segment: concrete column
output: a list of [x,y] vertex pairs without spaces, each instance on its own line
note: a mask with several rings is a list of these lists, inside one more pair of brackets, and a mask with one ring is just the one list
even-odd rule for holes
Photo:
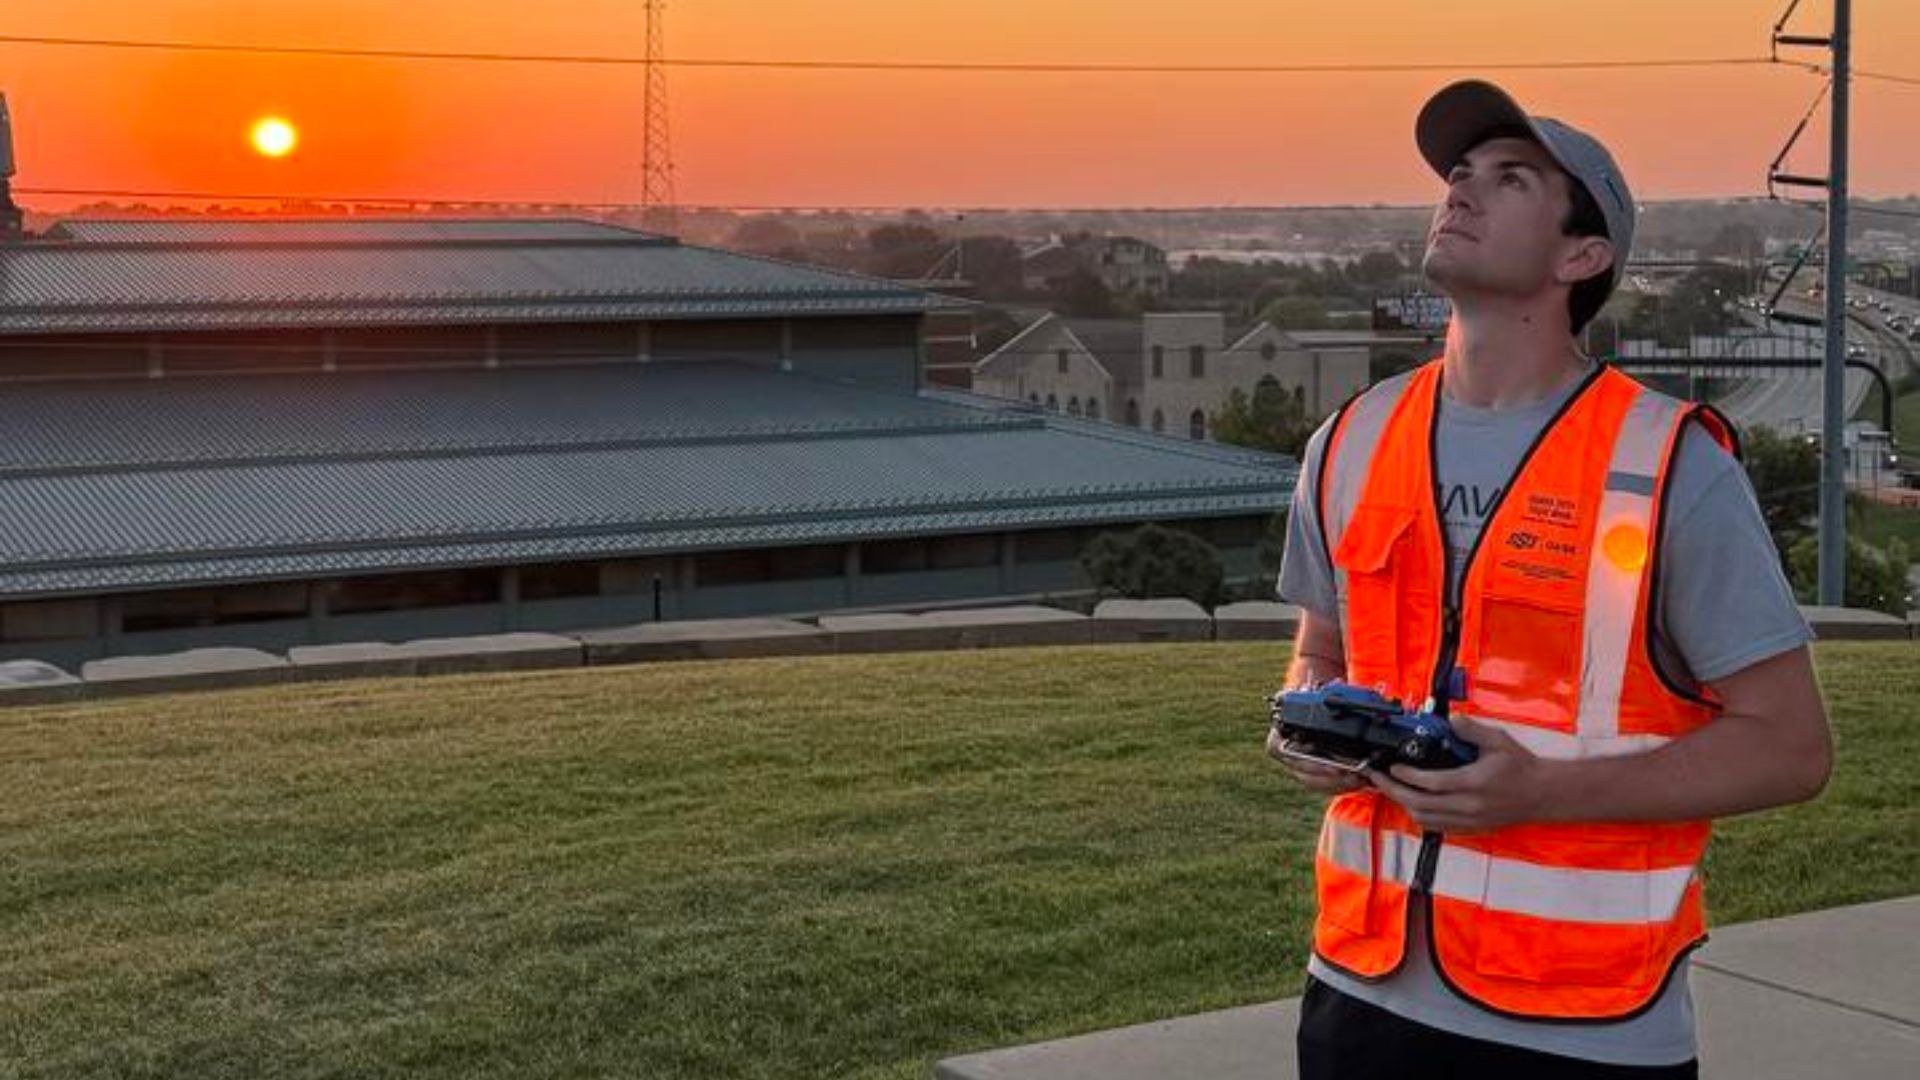
[[783,318],[779,322],[780,336],[778,351],[779,369],[783,372],[790,372],[794,369],[792,356],[793,350],[793,333],[792,320]]
[[857,541],[845,544],[843,572],[843,599],[848,607],[857,606],[858,582],[860,574],[860,545]]
[[501,592],[502,622],[502,629],[509,632],[520,627],[520,603],[521,583],[519,567],[507,567],[502,570]]
[[108,653],[118,652],[118,644],[122,634],[122,602],[118,596],[102,597],[99,603],[100,631],[99,636],[106,644]]
[[328,604],[327,582],[323,580],[315,580],[308,584],[308,638],[311,643],[324,643],[329,640],[326,631],[330,616]]
[[337,371],[337,341],[335,332],[331,330],[322,332],[322,368],[325,373],[332,373]]
[[635,359],[641,363],[647,363],[651,361],[651,323],[641,322],[636,326]]
[[490,325],[486,327],[485,336],[484,368],[496,368],[500,367],[498,340],[498,327]]
[[148,335],[146,341],[147,374],[149,378],[161,378],[165,375],[164,358],[164,346],[160,338],[156,335]]

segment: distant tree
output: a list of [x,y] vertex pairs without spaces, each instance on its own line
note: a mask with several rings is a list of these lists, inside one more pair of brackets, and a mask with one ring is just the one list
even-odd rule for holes
[[889,224],[875,227],[867,233],[868,271],[878,276],[894,278],[920,278],[929,272],[951,246],[951,242],[929,226],[914,224]]
[[1362,255],[1350,273],[1350,279],[1359,284],[1380,288],[1396,285],[1407,272],[1407,267],[1395,253],[1383,251],[1372,251]]
[[[1904,542],[1898,538],[1890,539],[1884,549],[1856,536],[1848,535],[1846,545],[1843,602],[1845,606],[1878,611],[1904,618],[1908,612],[1909,579],[1909,553]],[[1809,535],[1796,542],[1788,555],[1787,566],[1789,578],[1801,603],[1815,603],[1818,595],[1818,537]]]
[[1083,268],[1074,270],[1052,290],[1051,299],[1054,307],[1062,313],[1071,317],[1094,318],[1107,318],[1117,314],[1119,309],[1112,294],[1096,274]]
[[1801,539],[1809,535],[1817,511],[1820,464],[1818,449],[1804,439],[1781,435],[1769,428],[1755,427],[1742,433],[1744,464],[1765,522],[1776,547],[1783,559]]
[[1022,298],[1024,289],[1020,245],[1008,237],[996,235],[967,237],[963,242],[958,268],[964,277],[975,284],[977,297],[986,300],[1013,300]]
[[802,238],[799,232],[779,217],[768,215],[757,215],[743,220],[733,231],[729,246],[737,250],[766,254],[801,249]]
[[1216,441],[1249,448],[1300,456],[1315,424],[1307,415],[1298,397],[1271,380],[1262,380],[1251,396],[1239,388],[1232,388],[1224,405],[1210,419],[1209,429]]
[[1723,333],[1739,321],[1732,311],[1734,301],[1747,290],[1746,272],[1736,267],[1712,265],[1697,268],[1677,281],[1662,308],[1672,330],[1683,336],[1688,333],[1707,334]]
[[1135,599],[1185,597],[1211,610],[1225,597],[1225,573],[1218,551],[1205,541],[1186,531],[1148,524],[1128,532],[1103,532],[1094,537],[1079,555],[1082,566],[1098,591]]
[[1300,295],[1288,295],[1274,300],[1261,311],[1260,318],[1282,329],[1323,329],[1330,325],[1325,301],[1315,297]]

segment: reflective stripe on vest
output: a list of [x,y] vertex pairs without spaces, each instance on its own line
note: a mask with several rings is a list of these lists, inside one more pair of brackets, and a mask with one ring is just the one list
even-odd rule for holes
[[[1691,865],[1636,871],[1552,867],[1493,855],[1457,845],[1441,846],[1430,891],[1435,895],[1484,907],[1540,918],[1599,924],[1662,923],[1673,919],[1697,870]],[[1364,877],[1374,872],[1376,860],[1369,831],[1330,818],[1323,825],[1319,853],[1342,869]],[[1377,879],[1412,885],[1421,844],[1420,836],[1385,829],[1378,834]]]
[[[1654,496],[1657,477],[1683,407],[1677,400],[1642,389],[1627,412],[1614,447],[1600,508],[1595,542],[1591,545],[1585,601],[1586,618],[1577,730],[1595,754],[1615,747],[1622,687],[1646,565],[1652,552],[1655,511]],[[1614,752],[1635,752],[1665,741],[1653,736],[1640,736]]]
[[1322,452],[1331,456],[1326,473],[1326,490],[1318,494],[1330,550],[1335,539],[1344,533],[1354,507],[1358,505],[1367,477],[1368,467],[1394,409],[1413,377],[1411,372],[1383,381],[1353,400]]

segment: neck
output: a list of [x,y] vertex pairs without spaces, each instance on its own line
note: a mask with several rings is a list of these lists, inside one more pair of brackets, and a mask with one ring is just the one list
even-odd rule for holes
[[1443,365],[1443,387],[1448,397],[1463,404],[1493,409],[1524,406],[1541,401],[1580,377],[1589,364],[1574,342],[1564,311],[1546,311],[1535,305],[1517,305],[1505,300],[1456,301],[1454,315],[1448,327]]

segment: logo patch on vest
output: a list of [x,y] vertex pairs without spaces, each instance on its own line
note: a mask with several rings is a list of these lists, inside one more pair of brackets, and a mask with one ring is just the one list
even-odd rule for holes
[[1573,499],[1547,494],[1529,494],[1519,517],[1526,527],[1511,528],[1499,541],[1506,550],[1495,564],[1499,571],[1532,582],[1544,583],[1577,581],[1580,577],[1578,546],[1565,536],[1577,528],[1580,516],[1578,502]]

